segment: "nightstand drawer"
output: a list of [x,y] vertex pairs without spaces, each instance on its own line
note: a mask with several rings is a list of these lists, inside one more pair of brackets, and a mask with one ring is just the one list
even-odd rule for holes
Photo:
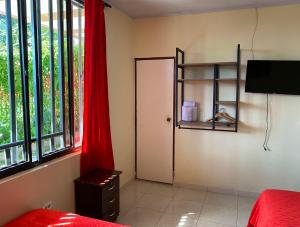
[[114,194],[119,193],[119,177],[116,177],[103,188],[103,195],[104,197]]
[[120,194],[116,193],[114,194],[113,194],[109,196],[103,197],[102,201],[103,207],[110,206],[115,204],[119,202],[119,195]]
[[119,214],[119,211],[115,210],[116,211],[112,211],[111,213],[106,214],[103,216],[103,220],[109,221],[112,222],[116,220]]
[[108,216],[115,212],[118,213],[119,213],[119,207],[117,203],[113,204],[109,204],[111,205],[105,207],[103,210],[103,216]]

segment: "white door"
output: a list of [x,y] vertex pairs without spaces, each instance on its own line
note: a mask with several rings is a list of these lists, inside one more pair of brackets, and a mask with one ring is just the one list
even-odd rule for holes
[[173,183],[173,106],[174,72],[174,58],[167,58],[165,59],[156,59],[136,60],[136,138],[137,139],[136,156],[137,178],[147,180],[168,183]]

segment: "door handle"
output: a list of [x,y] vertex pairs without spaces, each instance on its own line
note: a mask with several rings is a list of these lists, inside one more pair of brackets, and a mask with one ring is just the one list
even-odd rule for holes
[[171,122],[172,118],[171,117],[167,117],[166,121],[169,122]]

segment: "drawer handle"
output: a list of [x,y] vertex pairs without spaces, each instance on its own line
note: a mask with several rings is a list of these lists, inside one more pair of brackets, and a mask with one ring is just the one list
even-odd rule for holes
[[116,200],[116,198],[113,198],[113,199],[108,202],[110,203],[114,203]]
[[110,191],[114,190],[115,186],[116,185],[113,185],[109,188],[107,189]]
[[112,217],[115,216],[116,212],[115,210],[113,213],[108,216]]

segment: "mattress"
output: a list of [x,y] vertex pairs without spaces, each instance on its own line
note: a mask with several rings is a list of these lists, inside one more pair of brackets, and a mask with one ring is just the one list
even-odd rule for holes
[[280,190],[265,190],[260,196],[256,202],[254,206],[248,223],[248,227],[295,227],[300,226],[300,194],[299,192]]
[[55,227],[59,226],[78,227],[125,227],[122,225],[116,224],[99,220],[81,216],[71,213],[62,212],[54,210],[42,209],[38,209],[26,213],[5,225],[3,226],[6,227]]

